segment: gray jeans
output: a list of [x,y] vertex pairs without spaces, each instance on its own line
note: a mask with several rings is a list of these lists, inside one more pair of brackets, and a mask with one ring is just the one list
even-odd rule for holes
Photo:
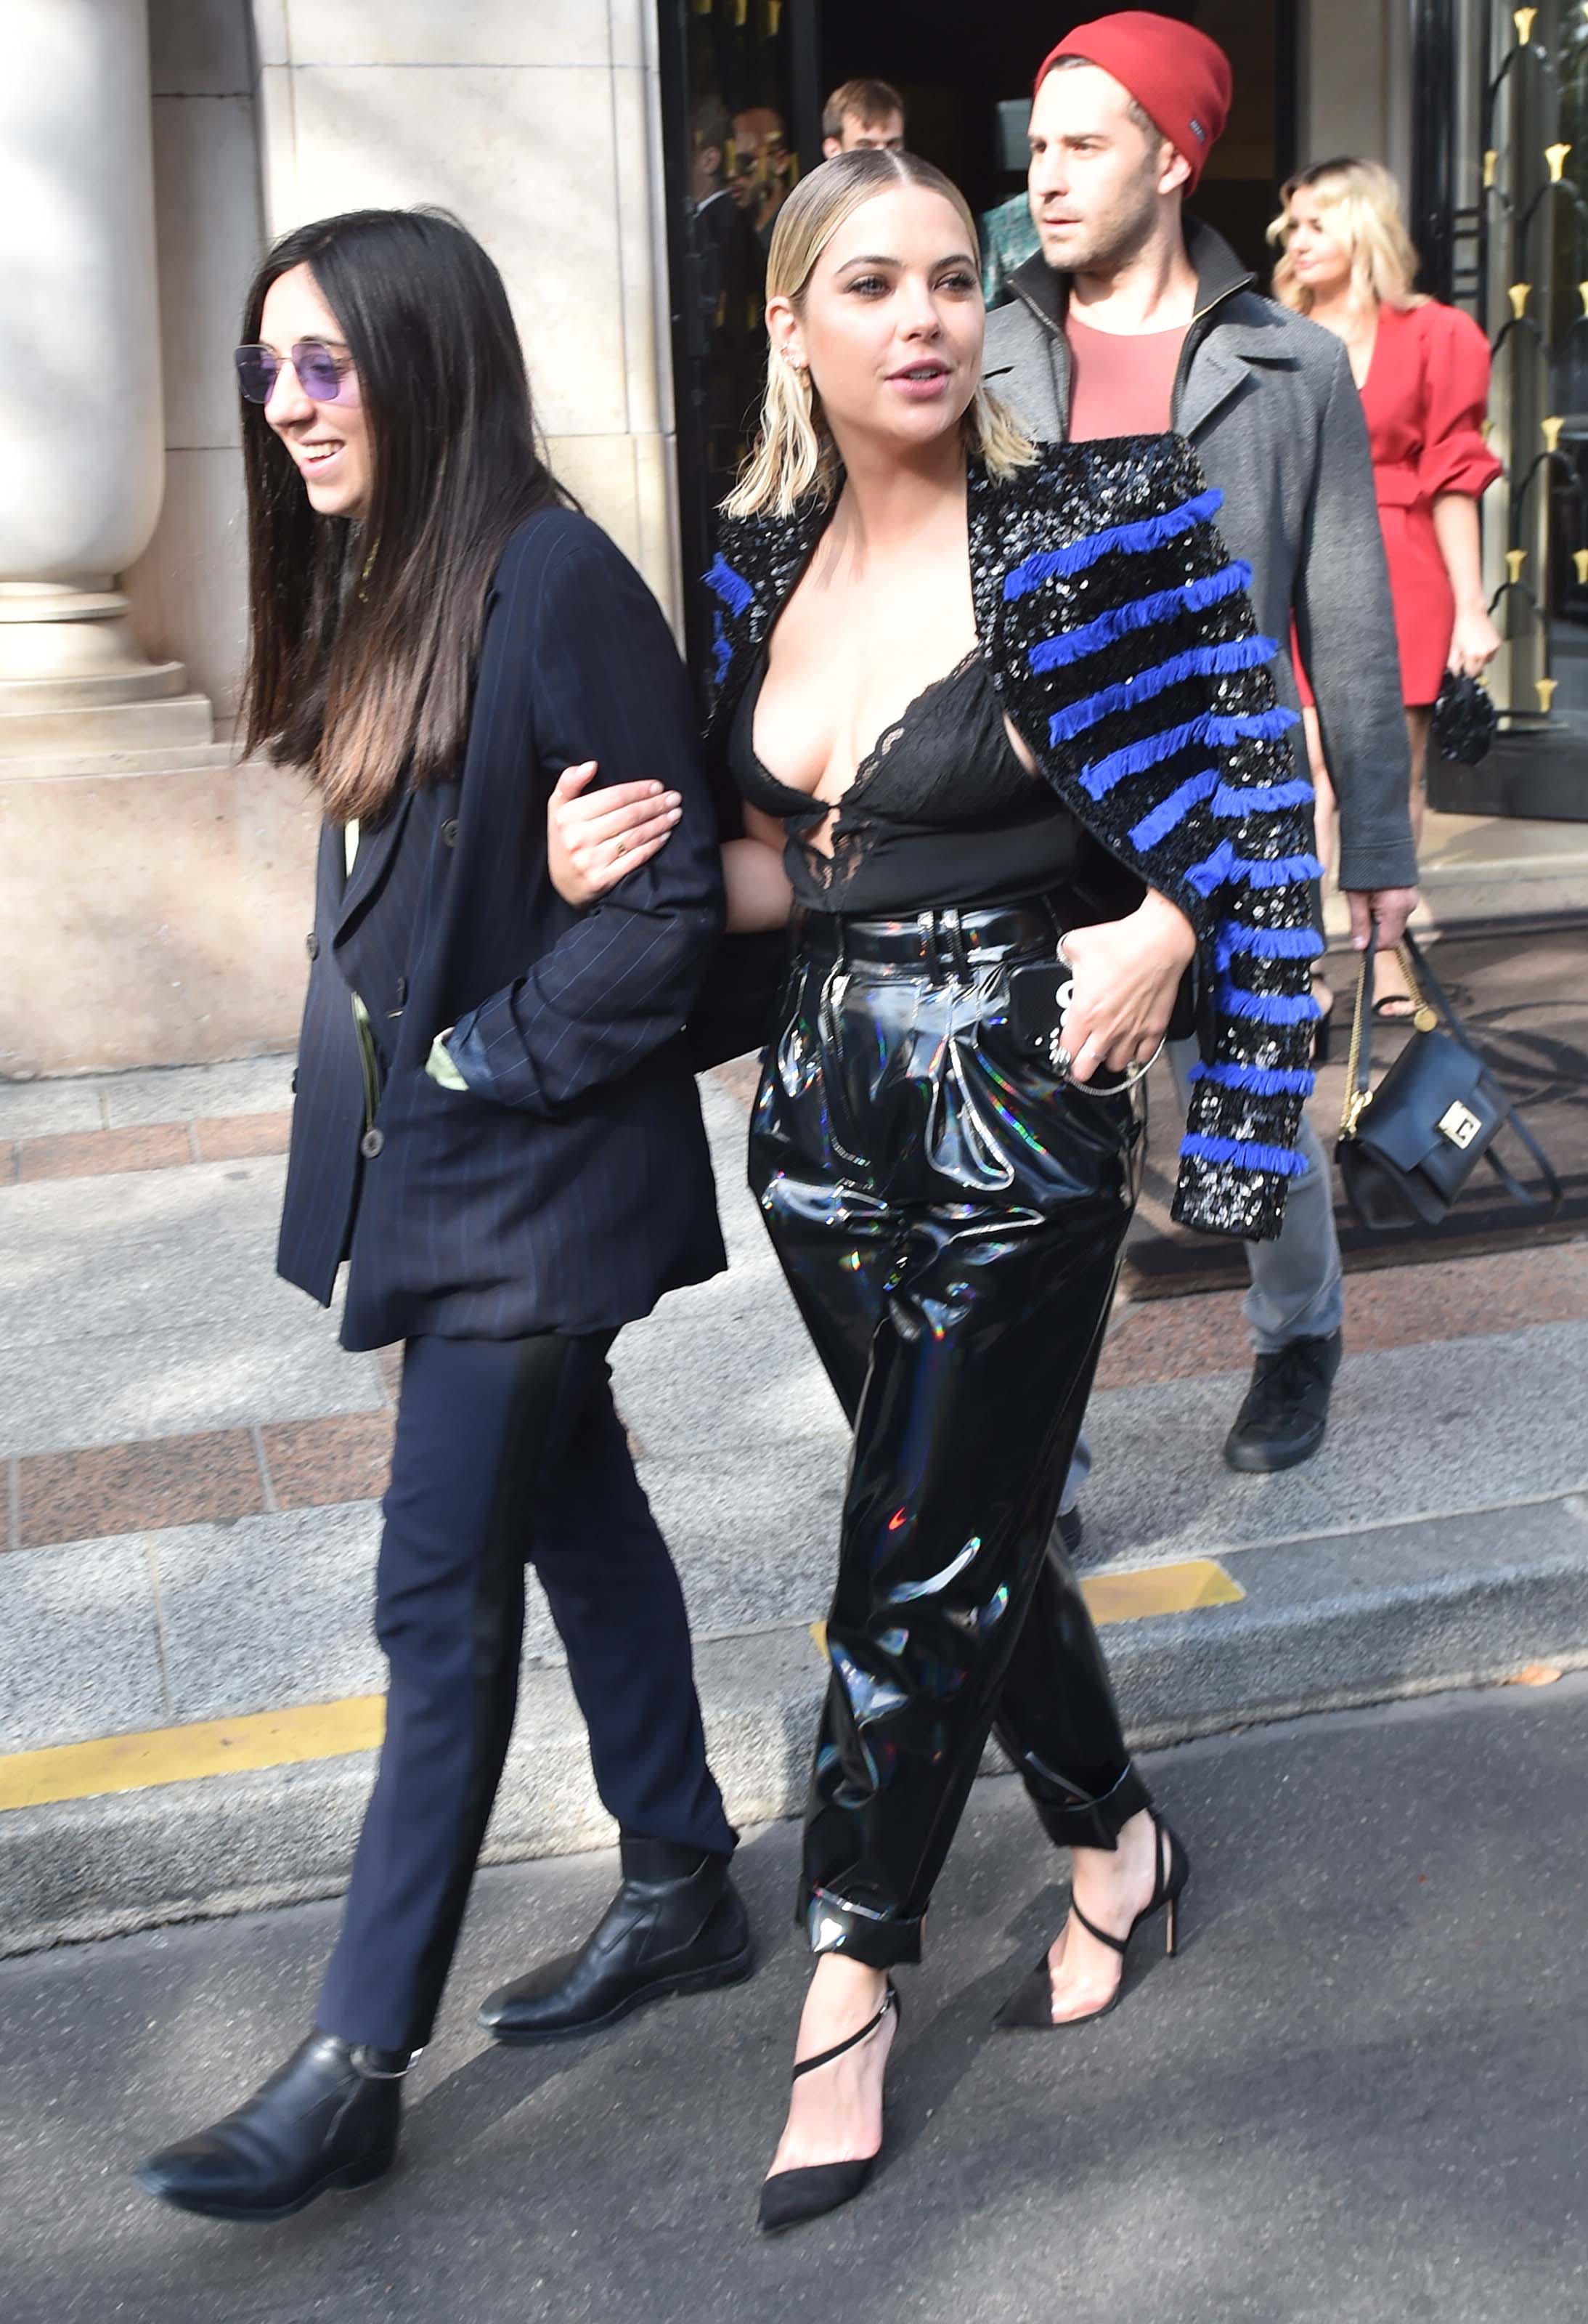
[[[1251,1282],[1243,1310],[1257,1352],[1272,1352],[1301,1338],[1331,1336],[1343,1326],[1344,1301],[1341,1258],[1335,1223],[1330,1166],[1316,1130],[1304,1114],[1297,1146],[1308,1165],[1305,1175],[1290,1182],[1281,1234],[1275,1240],[1244,1245]],[[1067,1480],[1061,1507],[1067,1512],[1073,1507],[1092,1467],[1088,1442],[1083,1430]],[[1198,1054],[1194,1038],[1170,1044],[1168,1050],[1183,1110],[1189,1102],[1188,1074]]]

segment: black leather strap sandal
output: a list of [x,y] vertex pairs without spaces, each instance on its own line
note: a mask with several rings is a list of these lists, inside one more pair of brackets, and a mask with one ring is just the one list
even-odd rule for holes
[[995,2029],[1051,2033],[1094,2022],[1115,2010],[1124,1996],[1129,1950],[1136,1931],[1161,1911],[1165,1914],[1165,1952],[1170,1958],[1178,1950],[1178,1902],[1191,1872],[1189,1857],[1170,1825],[1153,1815],[1157,1859],[1153,1895],[1122,1938],[1096,1925],[1071,1897],[1071,1914],[1092,1937],[1120,1957],[1122,1971],[1113,1994],[1098,2009],[1058,2021],[1052,2016],[1052,1979],[1047,1952],[994,2018]]
[[[877,2155],[790,2170],[773,2174],[762,2183],[758,2224],[762,2233],[777,2233],[840,2208],[860,2194],[872,2174]],[[876,2034],[890,2016],[902,2021],[902,2003],[890,1978],[882,2004],[873,2017],[853,2035],[794,2067],[792,2080],[796,2080],[838,2060]]]

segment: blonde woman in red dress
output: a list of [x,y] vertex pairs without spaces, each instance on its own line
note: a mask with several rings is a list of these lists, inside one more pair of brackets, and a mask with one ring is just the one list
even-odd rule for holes
[[[1481,673],[1502,643],[1488,612],[1481,573],[1478,499],[1501,469],[1481,434],[1489,388],[1490,352],[1482,330],[1467,314],[1412,291],[1418,262],[1401,219],[1399,188],[1389,171],[1376,162],[1344,158],[1318,164],[1290,180],[1269,237],[1280,250],[1271,288],[1278,300],[1330,329],[1345,342],[1367,419],[1395,615],[1412,768],[1410,807],[1414,835],[1420,838],[1430,713],[1446,670]],[[1332,801],[1317,719],[1299,667],[1318,807],[1320,838]],[[1404,1017],[1410,1007],[1397,962],[1389,954],[1380,963],[1380,1014]]]

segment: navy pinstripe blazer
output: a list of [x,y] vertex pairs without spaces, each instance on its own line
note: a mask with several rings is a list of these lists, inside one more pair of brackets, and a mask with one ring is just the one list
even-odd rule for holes
[[[455,779],[402,792],[381,825],[365,830],[351,876],[344,873],[342,828],[324,829],[278,1268],[282,1275],[328,1305],[340,1260],[351,1259],[342,1342],[363,1350],[418,1333],[495,1339],[613,1327],[647,1313],[665,1291],[724,1268],[711,1166],[693,1075],[678,1037],[723,924],[721,859],[688,682],[660,611],[638,576],[598,527],[575,512],[550,508],[525,521],[508,544],[490,591],[468,744]],[[683,794],[684,814],[669,845],[591,909],[574,912],[551,887],[545,849],[546,793],[564,766],[598,758],[601,783],[651,776]],[[350,994],[364,1000],[381,1056],[382,1086],[371,1129]],[[424,1070],[436,1034],[454,1026],[449,1047],[470,1087],[448,1092]]]

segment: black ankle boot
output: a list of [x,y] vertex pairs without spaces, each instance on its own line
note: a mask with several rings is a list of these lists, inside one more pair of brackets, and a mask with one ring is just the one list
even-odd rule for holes
[[730,1877],[728,1858],[693,1851],[665,1842],[625,1837],[620,1844],[623,1883],[599,1926],[577,1952],[558,1957],[489,1997],[478,2012],[479,2022],[500,2042],[534,2043],[577,2035],[612,2024],[648,2000],[670,1994],[696,1992],[740,1981],[751,1973],[753,1957],[748,1915]]
[[1288,1469],[1309,1460],[1321,1445],[1326,1429],[1333,1383],[1342,1358],[1343,1340],[1339,1333],[1300,1339],[1276,1351],[1258,1355],[1248,1391],[1224,1447],[1226,1464],[1240,1471],[1267,1473]]
[[316,2031],[240,2110],[147,2160],[134,2174],[147,2190],[179,2208],[219,2219],[265,2222],[287,2218],[331,2188],[363,2188],[382,2175],[393,2162],[399,2124],[401,2080],[409,2062],[408,2053],[373,2051]]

